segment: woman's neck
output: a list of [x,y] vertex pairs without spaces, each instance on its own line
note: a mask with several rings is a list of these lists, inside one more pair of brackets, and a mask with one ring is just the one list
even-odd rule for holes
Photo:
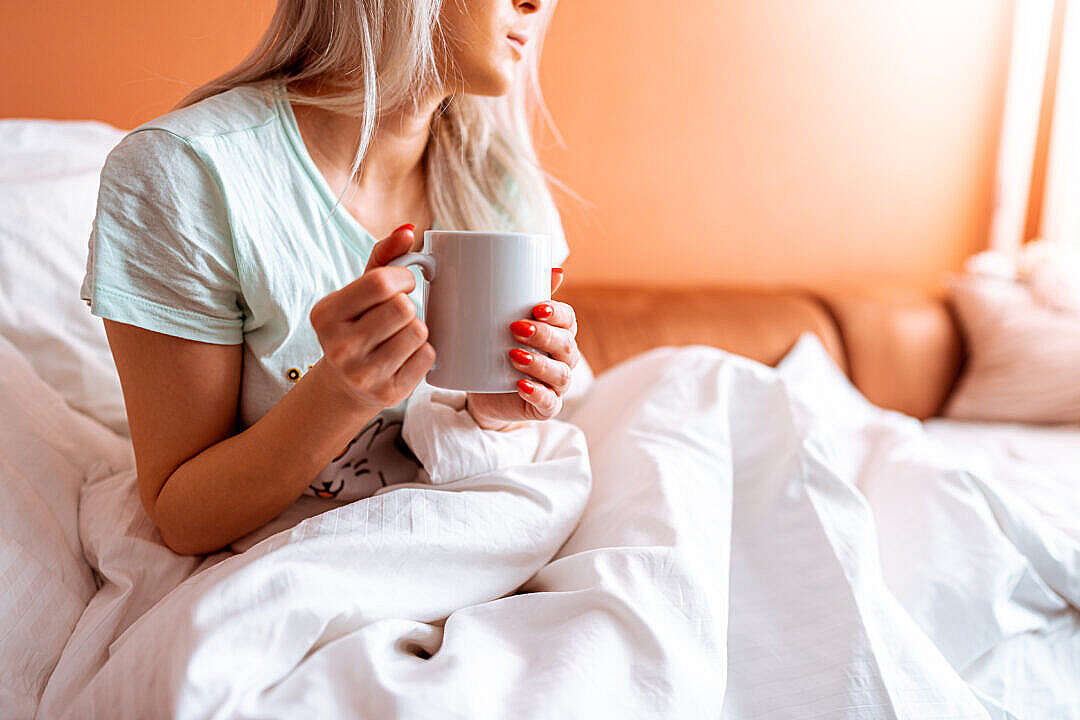
[[[430,120],[442,99],[433,93],[414,111],[398,111],[381,115],[357,177],[352,181],[349,196],[354,194],[360,199],[349,208],[365,224],[377,224],[376,217],[386,212],[400,214],[425,203],[426,187],[423,160],[430,134]],[[324,175],[335,193],[341,193],[348,181],[362,127],[362,119],[308,105],[294,105],[293,109],[301,135],[310,155]],[[310,82],[306,85],[292,84],[293,88],[308,94],[320,94],[320,86]]]

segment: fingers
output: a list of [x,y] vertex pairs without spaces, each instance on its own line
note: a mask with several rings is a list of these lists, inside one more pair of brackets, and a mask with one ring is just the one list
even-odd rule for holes
[[558,301],[544,301],[534,306],[531,311],[534,318],[555,326],[570,330],[572,335],[576,335],[577,328],[576,315],[572,306]]
[[401,329],[377,347],[362,360],[364,364],[377,368],[388,374],[396,373],[403,363],[426,342],[428,335],[427,325],[415,317]]
[[365,312],[358,318],[346,325],[346,330],[356,341],[358,350],[366,354],[399,331],[412,320],[417,317],[416,305],[407,294],[397,293],[388,300],[373,307]]
[[580,359],[580,353],[573,335],[569,330],[551,325],[546,322],[537,322],[526,320],[518,320],[510,323],[510,330],[516,340],[521,343],[537,349],[548,354],[555,359],[567,364],[570,368],[574,368]]
[[410,251],[415,240],[414,233],[415,226],[411,223],[407,223],[393,230],[390,235],[376,243],[373,248],[365,269],[365,274],[371,269],[382,266],[391,260]]
[[313,317],[319,311],[319,319],[324,322],[342,321],[353,319],[380,303],[385,302],[398,293],[408,293],[415,289],[415,276],[406,268],[384,267],[387,262],[409,251],[414,241],[414,227],[411,222],[397,228],[388,236],[374,245],[363,274],[339,290],[321,299],[312,310]]
[[[550,355],[514,348],[509,351],[510,361],[514,367],[532,378],[523,378],[517,382],[517,394],[530,405],[540,418],[550,418],[556,415],[562,407],[562,396],[570,386],[572,371],[580,356],[572,333],[566,328],[553,326],[545,322],[533,322],[522,320],[511,323],[511,330],[518,341]],[[569,310],[569,314],[563,317],[562,321],[573,324],[572,308],[562,303],[547,302],[541,304],[551,306],[553,317],[558,311],[555,306],[560,306],[563,311]]]
[[396,386],[410,388],[415,387],[426,374],[433,364],[437,353],[429,342],[424,342],[400,367],[395,374],[394,379]]
[[563,268],[559,267],[551,268],[551,291],[552,295],[561,285],[563,280]]
[[518,348],[514,348],[509,351],[511,363],[516,369],[552,388],[557,394],[562,395],[569,388],[572,372],[570,367],[565,363],[538,353],[532,353]]
[[550,418],[557,414],[562,407],[562,399],[552,389],[540,383],[523,378],[517,382],[517,392],[534,410],[540,417]]
[[342,288],[321,298],[312,308],[310,315],[311,324],[316,328],[325,331],[335,326],[344,327],[345,322],[353,319],[379,304],[388,301],[395,295],[401,293],[407,294],[415,290],[416,282],[413,274],[409,269],[398,267],[378,267],[368,271]]

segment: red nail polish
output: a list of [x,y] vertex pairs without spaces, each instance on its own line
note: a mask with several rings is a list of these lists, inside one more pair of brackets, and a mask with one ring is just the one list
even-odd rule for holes
[[407,230],[412,231],[415,229],[415,225],[412,223],[406,223],[395,229],[393,232],[396,232],[402,230]]
[[552,268],[552,271],[556,273],[561,274],[564,272],[563,268],[559,267],[554,267],[556,268]]
[[529,380],[525,379],[520,379],[517,383],[518,388],[523,392],[527,394],[532,394],[535,388],[533,384]]
[[531,337],[536,332],[536,328],[534,324],[530,322],[522,320],[511,322],[510,329],[516,335],[525,338]]
[[544,303],[536,305],[533,309],[533,315],[538,319],[543,320],[549,318],[553,313],[553,309],[551,305]]
[[519,348],[512,348],[509,352],[510,357],[517,363],[523,365],[527,365],[531,363],[532,359],[532,355],[529,353]]

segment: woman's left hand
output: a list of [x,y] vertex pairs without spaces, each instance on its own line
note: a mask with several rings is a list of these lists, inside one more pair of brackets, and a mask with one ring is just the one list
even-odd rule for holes
[[[485,429],[504,430],[517,421],[545,420],[555,416],[562,409],[562,397],[569,388],[572,370],[582,358],[576,343],[577,325],[574,309],[566,303],[550,300],[539,303],[532,308],[532,318],[523,318],[510,323],[508,330],[518,342],[542,352],[535,353],[516,348],[509,350],[509,362],[527,376],[518,381],[516,393],[468,393],[466,407],[479,426]],[[562,282],[562,268],[553,268],[551,281],[553,294]]]

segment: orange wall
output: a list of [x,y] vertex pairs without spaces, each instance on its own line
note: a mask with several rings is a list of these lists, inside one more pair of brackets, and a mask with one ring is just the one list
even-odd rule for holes
[[49,0],[45,2],[0,1],[0,27],[5,28],[5,40],[0,45],[0,117],[47,117],[67,119],[99,119],[127,129],[168,111],[189,90],[239,62],[252,47],[271,17],[274,4],[271,0],[219,0],[187,2],[164,2],[160,0]]
[[992,183],[1009,50],[1012,0],[708,0],[607,2],[563,0],[549,32],[543,65],[548,102],[569,149],[547,152],[554,172],[594,205],[587,213],[562,202],[574,258],[566,277],[685,284],[716,281],[741,284],[797,283],[820,287],[889,280],[928,284],[985,244],[992,201]]
[[[989,221],[994,163],[1004,89],[1012,0],[685,0],[681,2],[562,0],[548,37],[542,73],[547,100],[568,146],[543,151],[554,172],[591,204],[561,201],[572,250],[567,279],[657,284],[732,283],[749,285],[797,283],[818,287],[896,280],[928,284],[983,244]],[[9,30],[0,52],[0,116],[97,118],[128,128],[165,111],[189,88],[240,60],[271,16],[272,0],[191,3],[55,0],[49,3],[2,3],[0,25]]]

